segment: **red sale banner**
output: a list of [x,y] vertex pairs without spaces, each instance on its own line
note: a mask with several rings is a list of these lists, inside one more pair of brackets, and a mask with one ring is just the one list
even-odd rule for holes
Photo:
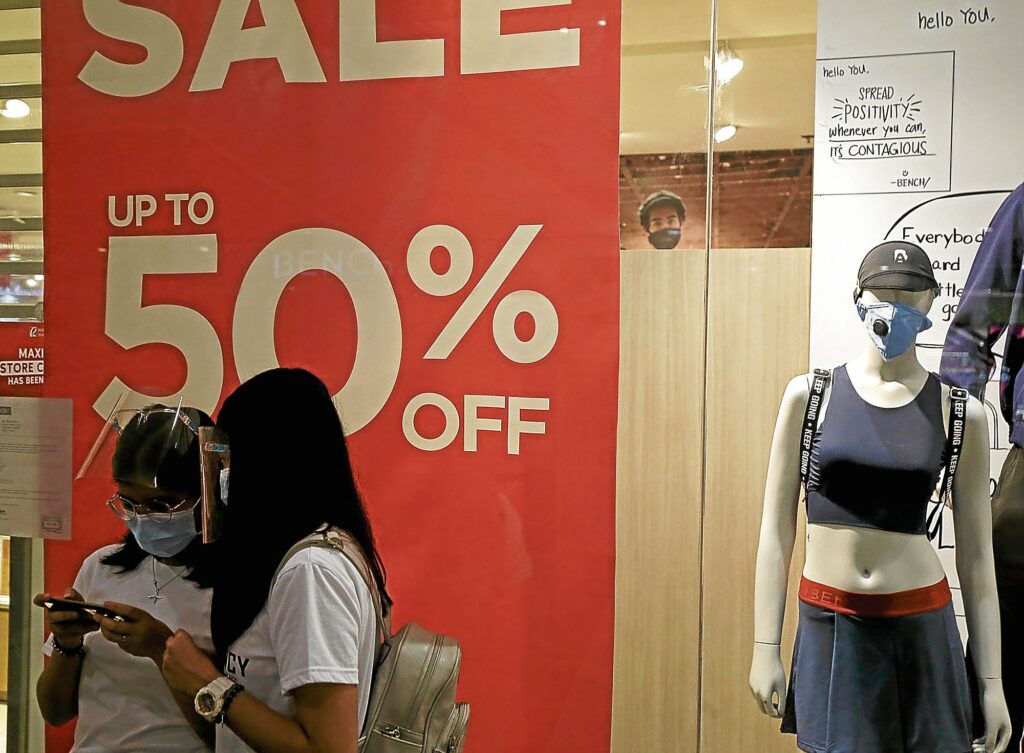
[[[46,395],[74,398],[75,461],[80,462],[118,396],[130,389],[134,405],[184,400],[211,413],[239,382],[277,364],[310,368],[334,391],[388,570],[398,625],[411,620],[459,638],[465,654],[459,695],[474,706],[467,751],[485,753],[600,751],[609,747],[614,591],[614,490],[618,341],[618,183],[619,4],[613,0],[220,0],[50,0],[43,5],[47,331]],[[45,582],[54,591],[70,584],[83,557],[124,532],[87,480],[75,486],[72,542],[48,544]],[[267,404],[267,431],[301,431],[303,417]],[[66,750],[69,736],[51,731],[49,751]]]

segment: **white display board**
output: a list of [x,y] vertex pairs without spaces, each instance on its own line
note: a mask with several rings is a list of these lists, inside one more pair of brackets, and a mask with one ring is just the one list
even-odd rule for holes
[[[918,349],[925,367],[938,372],[942,344],[977,249],[995,211],[1011,190],[1024,181],[1024,87],[1020,83],[1020,41],[1024,33],[1024,1],[994,0],[980,4],[878,0],[819,0],[812,253],[811,366],[830,367],[854,358],[865,338],[851,298],[858,266],[867,250],[885,240],[909,240],[922,246],[932,258],[942,290],[930,315],[935,325],[918,339],[933,348]],[[1008,446],[1007,427],[998,411],[996,383],[991,382],[987,398],[990,410],[993,477],[997,476]],[[952,520],[947,511],[940,553],[954,588],[957,584],[952,554]],[[958,613],[963,608],[956,590]]]

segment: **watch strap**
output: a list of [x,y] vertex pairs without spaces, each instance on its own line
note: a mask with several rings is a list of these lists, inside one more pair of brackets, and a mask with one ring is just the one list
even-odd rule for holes
[[234,699],[245,689],[242,685],[236,682],[228,689],[224,695],[220,712],[213,721],[215,724],[220,725],[224,723],[230,706]]

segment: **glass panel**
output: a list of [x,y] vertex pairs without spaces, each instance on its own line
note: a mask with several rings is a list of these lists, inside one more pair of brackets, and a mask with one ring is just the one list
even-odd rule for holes
[[[753,635],[753,580],[768,453],[780,398],[790,378],[807,370],[811,213],[812,148],[817,0],[717,0],[716,79],[713,126],[712,226],[708,284],[707,424],[703,534],[703,630],[714,639],[705,643],[702,670],[702,751],[758,750],[764,753],[784,753],[794,749],[793,738],[779,733],[777,721],[765,719],[747,691]],[[793,626],[791,619],[784,634],[783,655],[787,660]],[[801,536],[793,560],[802,561]]]
[[746,0],[719,0],[717,72],[718,83],[715,106],[714,225],[712,248],[808,247],[810,243],[810,222],[814,109],[814,74],[816,35],[816,3],[812,0],[767,3],[770,7],[758,6],[756,12]]
[[700,249],[705,246],[706,126],[708,117],[707,58],[709,30],[710,3],[705,1],[625,0],[623,10],[622,97],[620,136],[620,202],[621,244],[624,249],[653,248],[648,231],[642,225],[639,210],[645,198],[658,191],[668,191],[680,196],[684,207],[678,248]]
[[[38,347],[31,356],[39,364],[43,345],[40,337],[29,338],[30,329],[41,331],[43,289],[42,192],[39,187],[11,185],[6,176],[18,174],[38,175],[42,172],[41,142],[42,115],[38,87],[41,81],[41,54],[4,51],[19,48],[18,42],[40,40],[40,9],[0,10],[0,87],[17,87],[0,95],[0,359],[4,367],[0,382],[0,395],[24,394],[26,377],[13,375],[24,363],[18,348]],[[32,584],[32,540],[0,536],[0,751],[42,750],[42,721],[30,693],[39,665],[38,637],[42,630],[41,614],[30,603]]]
[[[710,44],[711,0],[624,0],[623,11],[620,173],[621,316],[619,386],[616,631],[613,751],[623,753],[635,751],[696,750],[699,730],[700,582],[700,531],[706,262],[705,225],[709,86],[705,60]],[[650,652],[652,641],[662,650]]]

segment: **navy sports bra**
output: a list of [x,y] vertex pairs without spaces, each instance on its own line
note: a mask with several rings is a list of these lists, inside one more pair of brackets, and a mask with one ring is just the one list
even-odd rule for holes
[[867,403],[856,393],[845,365],[835,369],[825,414],[813,441],[807,490],[807,522],[861,527],[915,534],[926,533],[926,511],[944,464],[946,437],[943,420],[941,383],[931,373],[924,387],[911,403],[897,408],[880,408]]

